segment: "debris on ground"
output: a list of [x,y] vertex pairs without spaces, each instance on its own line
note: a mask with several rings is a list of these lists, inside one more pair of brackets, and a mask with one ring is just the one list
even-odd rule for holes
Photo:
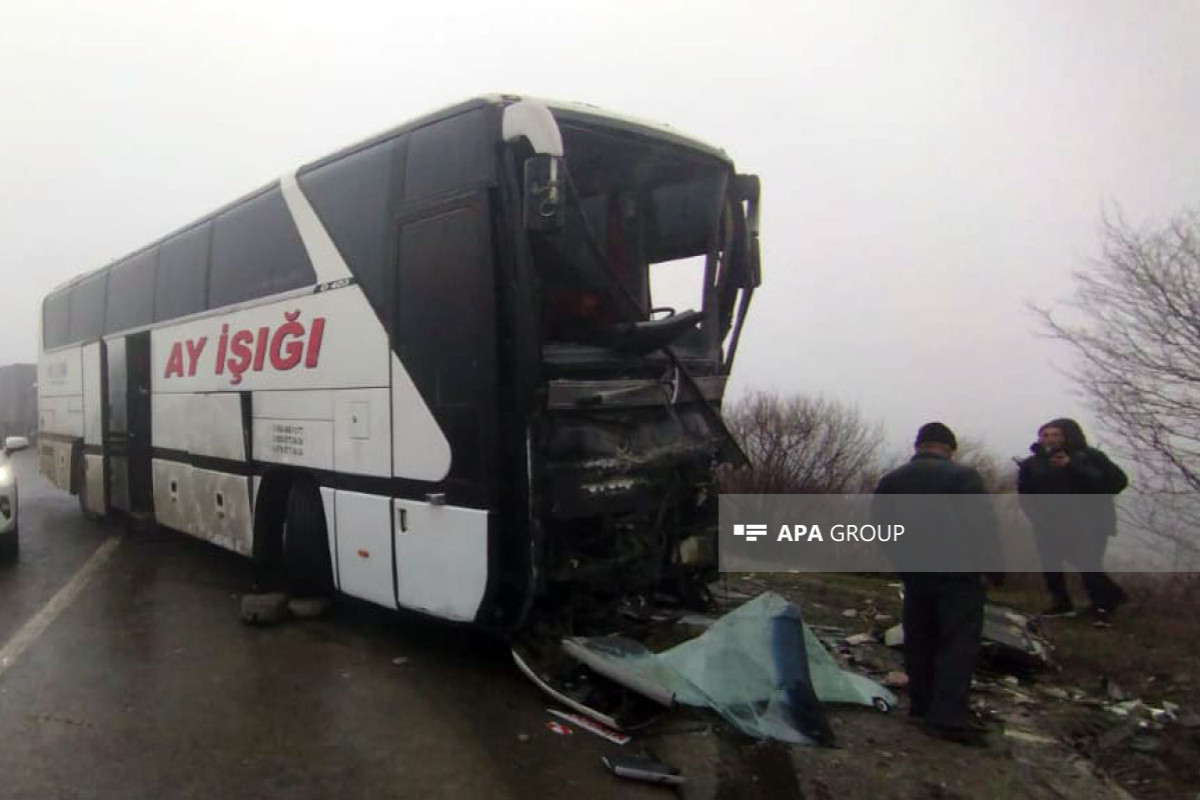
[[675,785],[681,785],[686,782],[679,770],[656,759],[624,756],[604,756],[601,761],[614,774],[623,778],[658,784]]
[[565,712],[555,709],[547,709],[547,712],[563,720],[616,744],[621,745],[627,744],[631,739],[629,735],[618,732],[604,726],[580,714]]
[[821,703],[849,703],[891,709],[898,699],[886,688],[864,676],[841,668],[815,634],[805,626],[799,607],[772,593],[765,593],[716,621],[702,635],[657,654],[638,642],[618,636],[565,639],[563,650],[598,674],[665,707],[675,703],[713,709],[741,731],[755,737],[801,744],[832,744],[833,737]]
[[861,633],[846,637],[845,643],[850,646],[857,646],[876,641],[874,635],[867,633]]
[[[1029,616],[1005,607],[990,603],[986,605],[981,648],[981,661],[995,668],[1042,669],[1051,665],[1051,649],[1049,643],[1038,634],[1036,625]],[[904,640],[903,625],[896,625],[885,632],[884,641],[888,647],[897,648],[902,647]]]
[[1003,735],[1008,738],[1028,744],[1054,744],[1057,740],[1050,737],[1015,728],[1005,728]]
[[395,666],[404,666],[409,663],[409,659],[406,657],[394,657],[391,662]]
[[573,734],[573,730],[567,725],[558,721],[552,720],[547,722],[545,727],[552,732],[559,735],[569,735]]

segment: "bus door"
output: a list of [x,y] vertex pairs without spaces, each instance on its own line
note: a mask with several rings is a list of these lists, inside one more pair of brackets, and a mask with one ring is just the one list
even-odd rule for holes
[[150,333],[143,332],[110,340],[106,349],[106,371],[108,395],[105,441],[110,467],[109,505],[127,512],[152,512],[150,413]]

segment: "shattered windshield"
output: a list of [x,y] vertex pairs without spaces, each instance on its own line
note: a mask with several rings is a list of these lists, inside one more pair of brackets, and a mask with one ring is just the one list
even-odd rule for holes
[[531,245],[541,284],[544,335],[547,342],[602,344],[614,324],[664,317],[689,310],[706,311],[712,300],[705,296],[711,258],[719,251],[718,228],[728,170],[726,164],[676,146],[579,127],[563,126],[565,158],[569,176],[565,229],[531,237]]

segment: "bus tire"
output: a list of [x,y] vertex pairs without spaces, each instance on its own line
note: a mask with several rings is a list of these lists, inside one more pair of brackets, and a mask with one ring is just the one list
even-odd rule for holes
[[289,593],[297,597],[327,597],[333,594],[334,588],[325,514],[319,490],[315,482],[305,478],[296,478],[291,484],[287,501],[283,535],[283,555]]

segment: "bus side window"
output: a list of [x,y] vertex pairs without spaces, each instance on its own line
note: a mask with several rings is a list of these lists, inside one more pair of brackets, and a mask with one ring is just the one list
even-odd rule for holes
[[390,221],[389,200],[397,140],[391,139],[335,160],[300,175],[299,183],[378,316],[391,329],[387,298],[390,285],[388,273],[391,262],[388,251]]
[[82,279],[70,289],[69,341],[78,342],[100,338],[104,331],[104,312],[108,271],[105,270]]
[[43,347],[48,349],[67,344],[69,333],[69,290],[64,289],[47,296],[43,305]]
[[208,269],[208,257],[211,223],[203,223],[169,239],[160,245],[154,296],[155,321],[165,321],[204,310]]
[[315,283],[315,273],[279,189],[275,188],[247,200],[216,218],[214,228],[208,290],[208,308],[216,308],[262,297]]
[[116,265],[110,270],[107,295],[105,331],[111,333],[149,325],[153,320],[157,248],[136,255]]
[[478,109],[427,125],[412,132],[406,158],[404,201],[408,203],[453,191],[461,191],[491,181],[493,177],[493,155],[489,140],[485,109]]

